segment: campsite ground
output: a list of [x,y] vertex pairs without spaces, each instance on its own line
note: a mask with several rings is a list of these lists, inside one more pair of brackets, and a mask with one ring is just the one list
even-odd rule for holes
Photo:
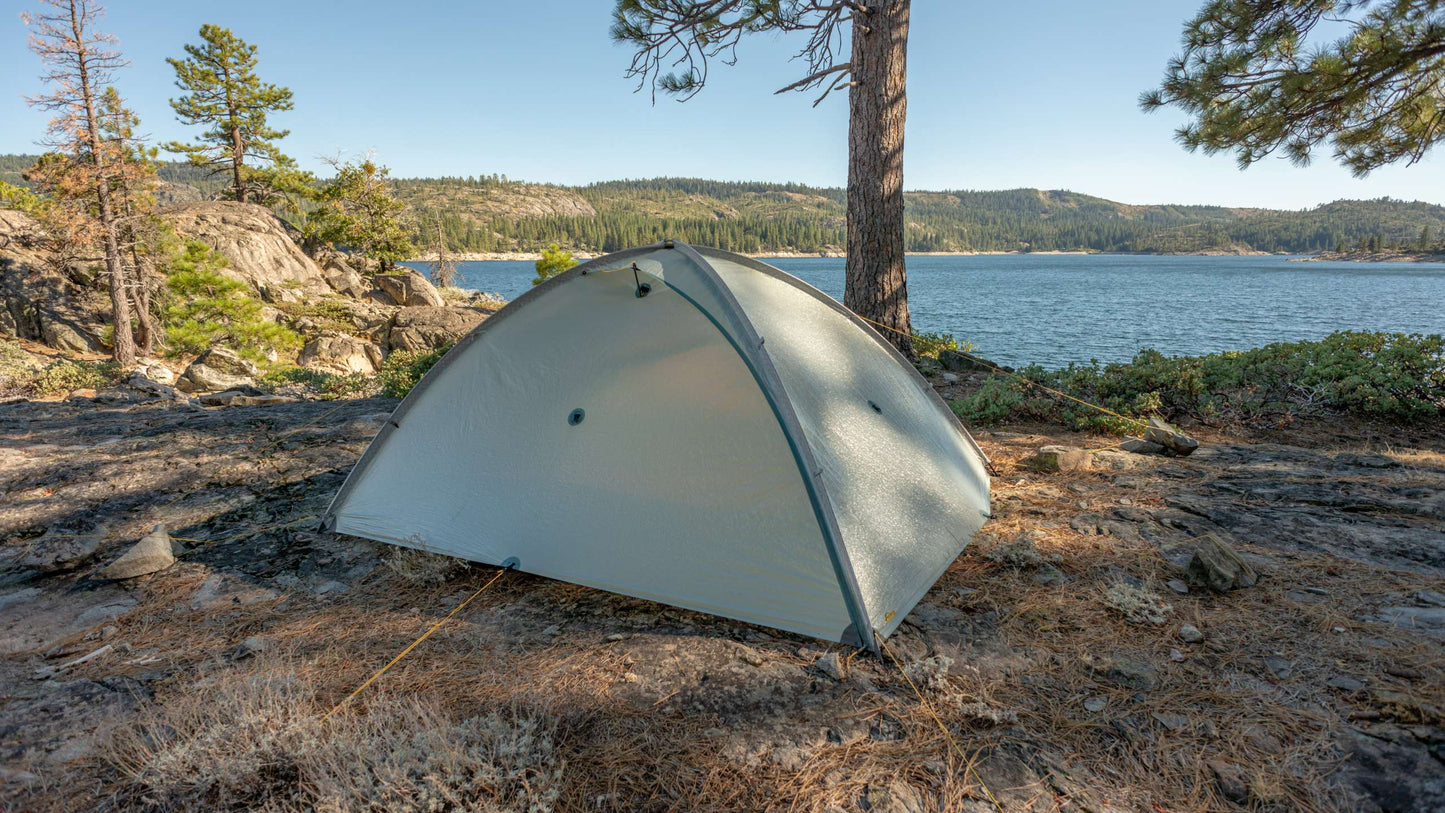
[[[893,662],[779,632],[509,572],[347,707],[325,721],[320,717],[408,643],[488,581],[496,570],[404,555],[363,540],[315,532],[315,518],[396,402],[379,399],[202,408],[132,395],[0,405],[0,533],[7,543],[0,565],[0,803],[18,809],[327,809],[973,811],[1269,809],[1422,811],[1445,809],[1445,657],[1445,434],[1356,424],[1310,425],[1250,436],[1200,433],[1202,449],[1184,460],[1101,451],[1087,470],[1037,474],[1022,461],[1046,443],[1099,447],[1113,442],[1044,426],[1012,426],[978,436],[996,466],[993,519],[890,640],[890,652],[927,700],[923,704]],[[1261,574],[1257,585],[1226,593],[1171,588],[1192,541],[1208,533],[1232,543]],[[183,542],[178,563],[150,577],[109,583],[95,573],[159,522]]]

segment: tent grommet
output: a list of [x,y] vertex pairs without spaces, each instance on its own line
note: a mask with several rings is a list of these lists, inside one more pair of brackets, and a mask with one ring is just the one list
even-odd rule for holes
[[508,570],[520,569],[520,561],[518,557],[513,556],[506,559],[501,563],[501,567]]
[[581,408],[575,408],[568,416],[567,421],[570,426],[577,426],[585,419],[585,411]]

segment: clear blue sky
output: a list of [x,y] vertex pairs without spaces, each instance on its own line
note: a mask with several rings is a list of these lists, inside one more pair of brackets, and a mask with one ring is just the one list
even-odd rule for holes
[[[736,68],[717,67],[704,93],[683,105],[661,97],[655,106],[622,75],[631,53],[607,39],[610,0],[534,0],[515,2],[250,0],[241,4],[186,0],[115,0],[104,22],[133,64],[118,76],[118,86],[143,119],[143,130],[159,140],[187,137],[165,101],[176,93],[165,57],[178,55],[204,22],[220,24],[260,47],[262,77],[294,89],[297,109],[274,120],[293,131],[282,147],[312,170],[322,168],[317,156],[372,151],[399,176],[489,174],[560,183],[671,175],[843,185],[846,175],[846,99],[840,93],[813,109],[808,95],[771,93],[800,75],[795,39],[762,34],[745,44]],[[1322,153],[1311,168],[1299,170],[1278,158],[1240,173],[1230,157],[1186,153],[1171,140],[1178,113],[1141,114],[1135,97],[1160,79],[1166,60],[1177,50],[1180,27],[1203,0],[1044,1],[914,0],[905,171],[908,189],[1064,188],[1131,203],[1193,203],[1301,208],[1335,199],[1387,196],[1445,203],[1445,155],[1355,180]],[[35,4],[26,0],[0,0],[0,152],[33,152],[45,119],[20,99],[39,90],[37,58],[27,50],[19,13]]]

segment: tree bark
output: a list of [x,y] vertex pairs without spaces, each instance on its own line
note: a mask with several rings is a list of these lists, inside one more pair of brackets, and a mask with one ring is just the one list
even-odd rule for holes
[[244,146],[241,135],[239,121],[228,69],[223,69],[223,78],[226,88],[227,124],[231,141],[231,156],[234,192],[237,202],[248,203],[248,193],[243,176]]
[[908,308],[905,263],[903,173],[904,130],[906,114],[906,54],[911,0],[869,0],[867,14],[858,14],[853,22],[851,47],[852,83],[849,92],[849,158],[847,200],[847,244],[845,306],[861,316],[887,327],[879,331],[910,359],[915,359]]
[[113,328],[113,360],[124,368],[133,365],[136,359],[136,348],[132,333],[130,303],[125,270],[122,260],[117,228],[110,192],[110,181],[106,169],[88,67],[89,57],[85,49],[85,35],[74,1],[70,5],[70,16],[77,49],[76,59],[79,79],[79,89],[83,100],[86,132],[96,173],[96,190],[99,215],[104,233],[105,261],[109,278],[109,290],[112,306]]

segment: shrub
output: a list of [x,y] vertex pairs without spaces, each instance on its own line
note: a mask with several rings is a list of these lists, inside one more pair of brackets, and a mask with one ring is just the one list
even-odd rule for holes
[[0,340],[0,396],[20,394],[30,391],[36,372],[32,365],[30,356],[17,341],[10,340]]
[[386,396],[398,398],[406,396],[432,366],[453,346],[449,344],[434,351],[397,351],[390,354],[383,362],[377,376],[381,386],[381,393]]
[[[1411,422],[1433,420],[1445,415],[1445,345],[1439,335],[1372,333],[1345,331],[1314,341],[1277,343],[1250,350],[1193,357],[1170,357],[1149,349],[1141,350],[1130,363],[1100,366],[1097,362],[1048,371],[1036,365],[1019,370],[1019,376],[1133,418],[1159,413],[1169,418],[1188,417],[1207,422],[1240,422],[1277,421],[1329,411],[1363,418]],[[950,405],[961,419],[983,424],[1012,420],[1039,420],[1116,432],[1137,431],[1135,424],[1058,397],[1014,378],[993,377],[977,392]]]
[[390,546],[382,562],[386,567],[405,581],[412,584],[431,586],[441,584],[466,572],[470,567],[470,563],[466,560],[413,548]]
[[535,286],[579,264],[570,253],[560,248],[558,244],[554,243],[541,251],[541,256],[535,263],[536,276],[531,285]]
[[941,332],[915,331],[912,335],[912,339],[915,349],[920,356],[937,360],[941,352],[946,350],[969,352],[973,349],[971,343],[965,342],[962,347],[952,334]]
[[95,362],[80,360],[62,360],[51,364],[37,372],[31,382],[30,387],[35,394],[42,396],[64,395],[75,390],[88,388],[97,389],[115,384],[120,379],[120,368],[112,362]]
[[259,671],[245,675],[221,672],[145,711],[136,721],[114,731],[104,754],[125,778],[124,791],[135,795],[130,806],[176,810],[216,810],[220,809],[425,812],[449,810],[550,811],[558,803],[565,766],[555,747],[555,728],[546,718],[513,710],[497,710],[457,720],[433,700],[377,696],[323,721],[319,714],[327,709],[316,683],[281,663],[264,663]]
[[261,303],[243,284],[222,275],[219,271],[227,266],[227,261],[203,243],[193,240],[187,243],[180,254],[171,258],[167,274],[163,315],[169,349],[176,353],[200,353],[214,345],[227,345],[252,361],[266,363],[268,355],[300,347],[301,339],[294,331],[264,318]]
[[367,397],[375,394],[380,386],[376,376],[360,373],[342,375],[300,367],[287,367],[270,371],[257,380],[257,385],[271,392],[303,393],[320,400],[337,400]]

